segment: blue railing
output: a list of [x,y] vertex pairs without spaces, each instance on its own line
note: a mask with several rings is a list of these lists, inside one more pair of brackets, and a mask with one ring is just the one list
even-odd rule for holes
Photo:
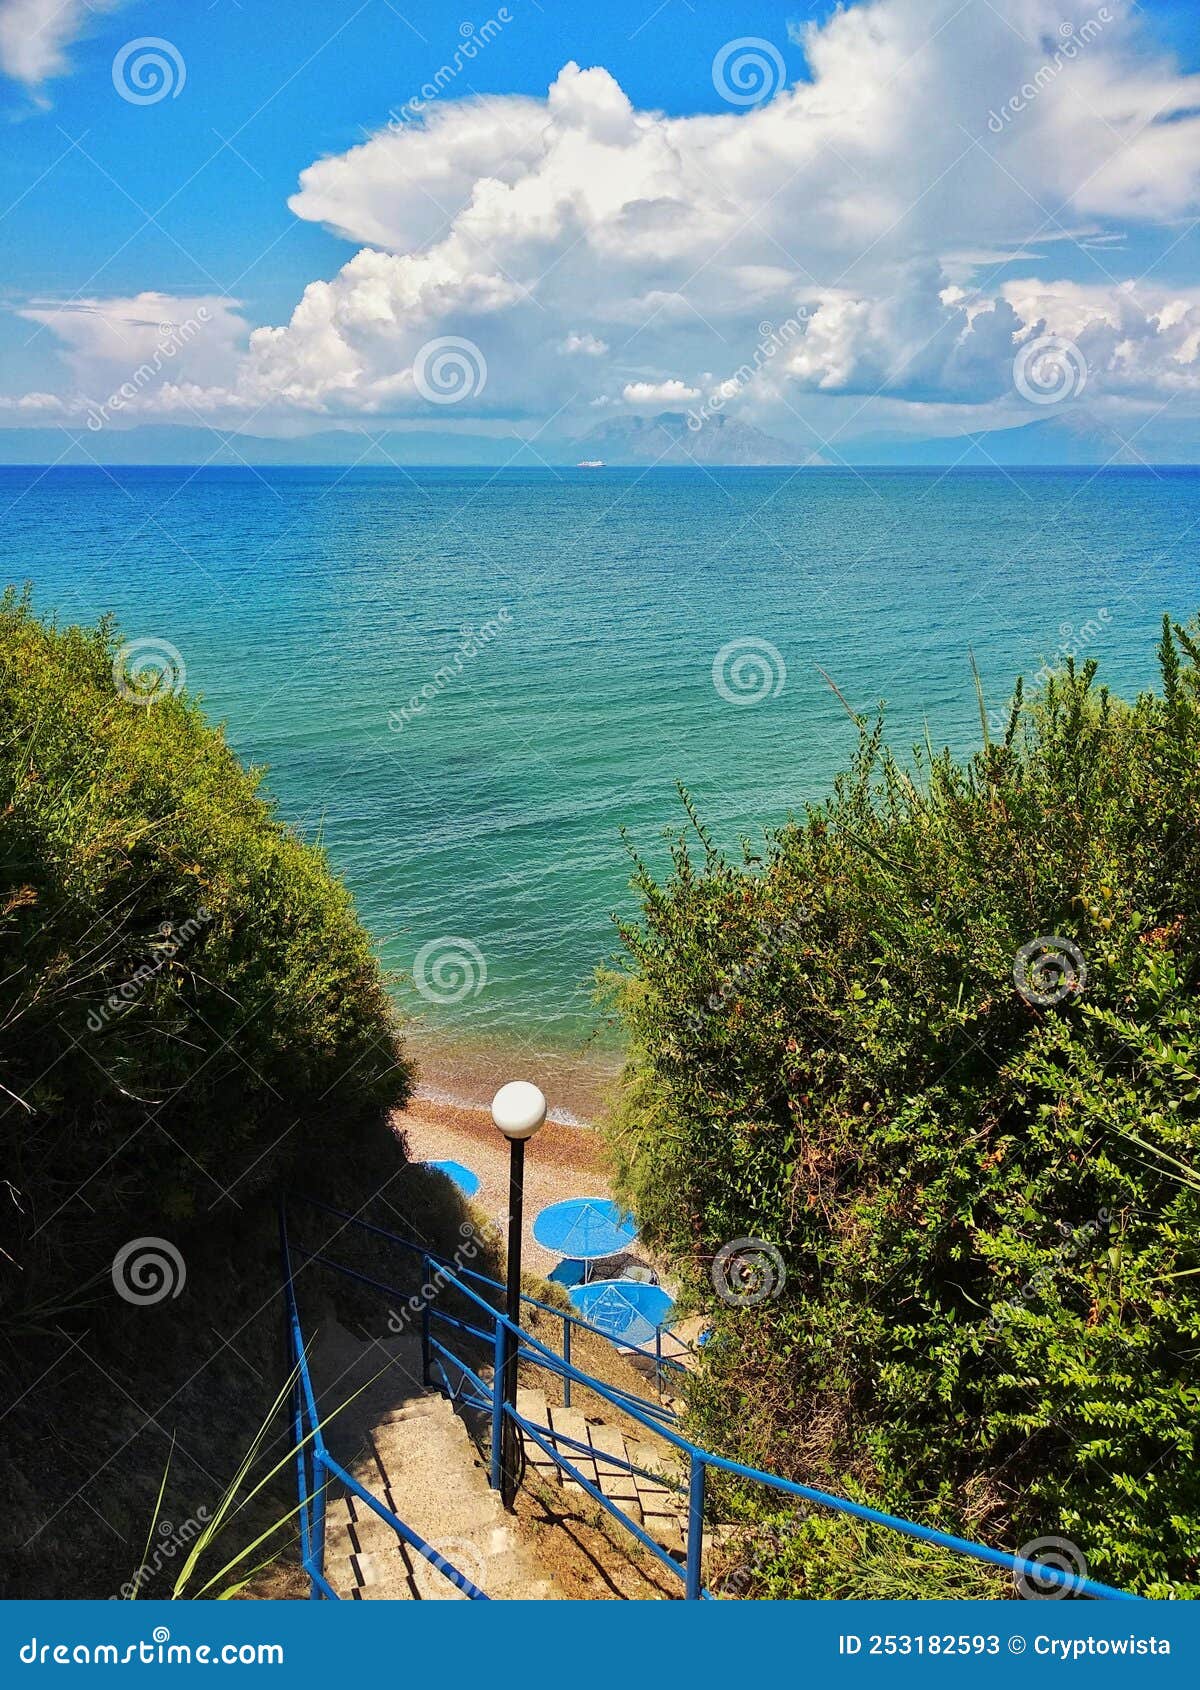
[[327,1491],[332,1480],[340,1484],[390,1526],[397,1537],[424,1558],[471,1599],[487,1600],[486,1594],[373,1495],[331,1456],[325,1442],[321,1417],[318,1413],[296,1300],[286,1217],[281,1211],[280,1223],[286,1314],[294,1377],[292,1411],[293,1438],[296,1452],[301,1562],[310,1579],[310,1598],[340,1600],[324,1573],[326,1509]]
[[[384,1240],[426,1263],[433,1263],[440,1274],[448,1270],[460,1277],[504,1296],[506,1288],[503,1282],[455,1263],[383,1227],[304,1194],[293,1194],[293,1199]],[[597,1336],[612,1345],[612,1334],[575,1314],[522,1293],[520,1302],[562,1323],[562,1359],[571,1364],[572,1331],[580,1330]],[[621,1342],[622,1351],[640,1358],[654,1366],[656,1385],[661,1393],[663,1375],[671,1371],[684,1372],[685,1368],[675,1357],[662,1354],[664,1329],[660,1326],[656,1331],[654,1349]],[[632,1400],[672,1424],[677,1417],[663,1406],[635,1396]],[[390,1294],[403,1297],[404,1293],[351,1270],[345,1270],[349,1275]],[[570,1379],[564,1385],[564,1406],[571,1407]],[[691,1347],[675,1339],[680,1348],[686,1351]],[[324,1265],[336,1268],[340,1265],[325,1260]]]
[[[709,1596],[703,1585],[703,1536],[707,1475],[713,1471],[805,1501],[1019,1575],[1043,1587],[1059,1585],[1069,1594],[1105,1600],[1140,1600],[1129,1593],[1073,1573],[964,1539],[717,1455],[694,1444],[676,1429],[674,1416],[658,1405],[593,1378],[571,1364],[568,1336],[562,1356],[515,1324],[464,1281],[469,1278],[501,1291],[499,1282],[457,1269],[411,1241],[307,1197],[305,1202],[388,1240],[421,1258],[423,1286],[433,1285],[434,1296],[421,1298],[422,1373],[427,1384],[436,1363],[447,1393],[491,1414],[490,1483],[499,1490],[506,1419],[518,1428],[646,1550],[682,1581],[687,1600]],[[562,1452],[585,1453],[590,1466],[641,1475],[663,1484],[664,1477],[529,1419],[503,1400],[503,1356],[510,1336],[522,1361],[560,1379],[566,1405],[572,1384],[590,1392],[666,1442],[686,1464],[687,1480],[674,1486],[688,1497],[683,1565]],[[465,1333],[491,1349],[493,1376],[489,1385],[460,1354],[434,1334],[434,1323]],[[395,1298],[406,1300],[408,1294],[316,1252],[304,1252],[306,1257]],[[448,1285],[480,1312],[478,1326],[437,1307],[436,1295]],[[607,1338],[603,1332],[531,1297],[521,1300]],[[458,1376],[458,1383],[445,1371],[447,1362]]]

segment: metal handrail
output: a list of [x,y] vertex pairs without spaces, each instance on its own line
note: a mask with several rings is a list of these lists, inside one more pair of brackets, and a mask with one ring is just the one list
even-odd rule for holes
[[[491,1328],[493,1351],[491,1482],[498,1489],[505,1416],[534,1441],[583,1489],[683,1580],[685,1599],[707,1598],[702,1582],[703,1530],[706,1478],[709,1468],[904,1535],[1045,1584],[1061,1586],[1066,1592],[1104,1600],[1137,1601],[1142,1599],[1115,1587],[956,1536],[707,1451],[692,1442],[653,1412],[655,1405],[633,1397],[581,1371],[490,1304],[465,1282],[453,1265],[370,1223],[361,1223],[421,1255],[423,1279],[433,1264],[443,1285],[448,1284],[484,1313]],[[563,1380],[565,1402],[571,1383],[590,1391],[677,1450],[688,1462],[688,1517],[685,1566],[680,1564],[540,1434],[545,1431],[502,1400],[500,1364],[507,1335],[514,1339],[519,1356]],[[427,1377],[430,1357],[435,1348],[485,1390],[483,1383],[452,1350],[430,1337],[430,1324],[435,1318],[455,1327],[467,1326],[427,1302],[422,1309],[422,1348]],[[341,1264],[313,1256],[329,1266],[397,1296],[404,1295]],[[563,1312],[528,1298],[522,1299],[557,1315]],[[341,1213],[313,1199],[305,1200],[336,1215]],[[470,1276],[497,1288],[497,1283],[473,1272]]]
[[[594,1392],[676,1448],[689,1462],[689,1509],[686,1570],[671,1562],[684,1578],[688,1599],[702,1596],[701,1568],[705,1475],[709,1468],[790,1495],[968,1557],[1049,1584],[1060,1584],[1070,1593],[1106,1600],[1138,1601],[1133,1594],[1072,1573],[964,1539],[706,1451],[672,1429],[657,1423],[620,1399],[610,1388],[575,1368],[487,1304],[448,1270],[448,1279],[463,1294],[489,1312],[497,1328],[507,1328],[522,1349],[540,1352],[539,1365]],[[612,1513],[632,1527],[628,1517],[587,1484],[588,1491]],[[511,1406],[501,1407],[519,1425],[522,1419]],[[567,1465],[560,1456],[553,1454],[559,1465]]]
[[[296,1250],[306,1260],[315,1262],[400,1301],[406,1300],[407,1294],[402,1290],[324,1255],[297,1243]],[[621,1402],[638,1407],[657,1421],[673,1424],[677,1417],[661,1405],[615,1387],[611,1387]],[[450,1326],[466,1331],[483,1342],[492,1342],[494,1334],[460,1321],[427,1303],[422,1310],[423,1320],[435,1318]],[[444,1267],[436,1257],[428,1257],[424,1260],[438,1265],[445,1283],[451,1282]],[[570,1377],[565,1380],[564,1405],[570,1407]],[[563,1359],[570,1363],[569,1344]],[[532,1335],[523,1331],[523,1337],[532,1340]],[[495,1313],[484,1301],[481,1306]],[[457,1364],[462,1365],[458,1357],[453,1357]]]
[[[506,1291],[503,1283],[476,1270],[457,1266],[453,1262],[389,1229],[346,1212],[304,1193],[291,1193],[293,1198],[389,1241],[437,1266],[501,1292]],[[565,1335],[572,1326],[591,1333],[610,1343],[614,1342],[611,1333],[579,1316],[522,1292],[521,1302],[563,1321]],[[665,1368],[683,1372],[687,1369],[675,1358],[661,1355],[661,1339],[655,1350],[631,1344],[622,1344],[621,1348],[655,1364],[656,1374]],[[692,1347],[683,1340],[677,1339],[690,1354]],[[569,1336],[565,1344],[565,1356],[569,1360]]]
[[293,1390],[293,1425],[296,1443],[302,1566],[310,1578],[310,1599],[341,1600],[324,1575],[326,1496],[329,1480],[335,1478],[386,1522],[397,1536],[473,1600],[490,1600],[479,1588],[331,1457],[326,1447],[312,1383],[296,1299],[285,1210],[280,1208],[280,1236],[288,1333],[295,1374]]

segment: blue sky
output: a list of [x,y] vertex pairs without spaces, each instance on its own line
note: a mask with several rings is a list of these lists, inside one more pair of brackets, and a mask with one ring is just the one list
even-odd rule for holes
[[[1089,413],[1130,434],[1167,405],[1191,417],[1200,387],[1200,9],[1193,4],[1031,0],[862,0],[847,7],[612,0],[602,8],[529,0],[453,13],[429,0],[308,0],[301,6],[278,0],[0,0],[0,87],[7,121],[0,174],[2,273],[0,425],[75,425],[101,408],[105,427],[200,423],[282,434],[386,420],[407,428],[568,430],[659,408],[718,410],[794,441],[1009,427],[1045,416],[1039,386],[1082,369]],[[424,349],[449,339],[477,348],[487,379],[451,405],[422,391]],[[147,36],[169,43],[173,91],[145,102],[120,97],[113,61]],[[718,63],[750,54],[768,81],[762,100],[720,83]],[[1049,340],[1030,400],[1012,374],[1021,350]],[[155,370],[114,413],[105,401],[150,356]],[[445,65],[454,69],[422,112],[396,116]],[[787,345],[765,351],[763,328],[787,324]],[[492,22],[469,64],[455,50]]]
[[[288,313],[307,281],[345,261],[345,243],[289,216],[285,206],[302,169],[323,154],[340,152],[360,141],[432,74],[456,45],[461,21],[485,22],[497,9],[481,0],[452,13],[443,1],[317,0],[148,0],[95,19],[68,50],[72,72],[42,84],[47,110],[11,78],[2,84],[8,127],[3,155],[2,204],[18,197],[80,135],[87,154],[72,151],[2,224],[5,287],[10,297],[77,287],[94,275],[108,293],[134,293],[149,285],[171,292],[234,282],[256,320],[277,320]],[[730,36],[730,7],[715,0],[608,0],[604,6],[512,0],[513,26],[496,37],[462,77],[462,93],[543,95],[567,60],[606,65],[637,105],[679,114],[723,109],[711,78],[712,55]],[[183,94],[147,109],[114,101],[110,67],[115,50],[133,35],[158,35],[178,45],[187,67]],[[775,40],[795,77],[804,74],[804,53],[787,39],[787,19],[820,15],[833,8],[761,4],[736,7],[737,33]],[[141,224],[177,190],[156,226]],[[284,235],[264,258],[266,240]]]

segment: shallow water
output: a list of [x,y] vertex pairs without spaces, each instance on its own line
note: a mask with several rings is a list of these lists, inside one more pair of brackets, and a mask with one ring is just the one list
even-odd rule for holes
[[853,726],[816,667],[823,667],[858,711],[888,700],[889,740],[901,750],[924,733],[967,753],[981,737],[968,653],[978,660],[990,709],[1002,712],[1014,679],[1068,648],[1100,658],[1102,678],[1123,692],[1151,683],[1161,613],[1184,619],[1200,605],[1200,471],[986,472],[723,471],[479,472],[0,469],[0,537],[9,581],[32,580],[38,605],[73,620],[115,609],[127,639],[168,641],[241,755],[266,764],[283,814],[329,849],[391,969],[420,972],[425,992],[397,988],[420,1020],[429,1085],[478,1092],[515,1065],[554,1075],[565,1108],[589,1113],[615,1058],[592,998],[592,970],[615,950],[611,911],[634,912],[621,828],[658,865],[664,831],[683,819],[674,782],[684,781],[719,840],[758,835],[822,793],[855,744]]

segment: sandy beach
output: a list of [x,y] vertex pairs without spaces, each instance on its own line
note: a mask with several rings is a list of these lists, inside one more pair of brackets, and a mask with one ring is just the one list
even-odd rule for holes
[[[395,1119],[395,1125],[405,1133],[413,1161],[454,1160],[473,1170],[482,1182],[474,1202],[490,1214],[504,1213],[508,1198],[508,1146],[491,1121],[488,1108],[461,1105],[418,1095]],[[524,1198],[525,1232],[523,1256],[528,1268],[546,1274],[559,1258],[536,1243],[531,1232],[532,1221],[544,1206],[569,1197],[611,1195],[600,1136],[593,1128],[548,1121],[527,1148]]]

